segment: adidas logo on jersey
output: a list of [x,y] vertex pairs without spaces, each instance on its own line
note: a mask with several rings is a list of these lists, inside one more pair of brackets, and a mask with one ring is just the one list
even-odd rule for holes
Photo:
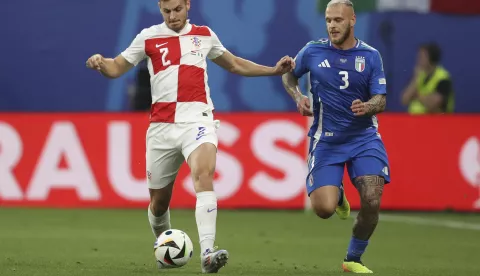
[[322,63],[318,65],[318,67],[325,68],[329,68],[331,67],[327,59],[325,59]]

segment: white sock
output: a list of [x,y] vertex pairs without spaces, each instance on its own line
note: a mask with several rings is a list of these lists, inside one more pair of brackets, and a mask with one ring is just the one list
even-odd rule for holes
[[148,217],[152,230],[152,231],[155,236],[155,238],[158,238],[160,234],[169,229],[171,229],[170,220],[170,215],[169,208],[162,216],[158,217],[155,217],[151,210],[150,205],[148,208]]
[[217,204],[217,199],[214,191],[209,191],[207,192],[203,192],[197,193],[196,209],[195,213],[199,236],[200,245],[202,254],[208,249],[212,249],[214,246],[216,230]]

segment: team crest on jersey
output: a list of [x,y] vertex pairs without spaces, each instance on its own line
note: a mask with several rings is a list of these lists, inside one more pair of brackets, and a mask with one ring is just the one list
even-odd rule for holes
[[365,57],[359,56],[357,56],[355,60],[355,67],[356,71],[361,72],[363,72],[364,71],[366,66]]
[[197,37],[193,37],[191,40],[193,45],[197,48],[200,48],[201,46],[201,40]]

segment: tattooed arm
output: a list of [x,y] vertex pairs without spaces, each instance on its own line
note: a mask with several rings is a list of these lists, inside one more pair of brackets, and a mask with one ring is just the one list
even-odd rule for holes
[[295,102],[297,103],[303,95],[300,90],[299,85],[298,79],[291,73],[290,72],[285,74],[282,77],[282,83],[285,89]]
[[361,102],[363,101],[356,99],[358,100],[353,101],[351,108],[355,115],[356,116],[371,116],[375,115],[384,111],[386,106],[386,95],[384,94],[378,94],[374,96],[367,102]]
[[380,95],[376,95],[369,100],[369,101],[365,103],[366,107],[366,115],[368,116],[372,116],[376,114],[380,113],[384,111],[386,106],[386,95],[382,94]]
[[290,72],[285,74],[282,77],[282,82],[285,89],[295,102],[296,102],[298,111],[303,115],[301,116],[313,116],[313,114],[311,110],[310,109],[310,103],[308,97],[304,96],[301,92],[299,87],[298,78],[297,78]]

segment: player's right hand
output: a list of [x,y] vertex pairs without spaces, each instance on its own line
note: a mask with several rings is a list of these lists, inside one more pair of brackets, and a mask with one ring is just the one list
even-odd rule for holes
[[95,54],[88,59],[86,63],[87,68],[93,69],[99,71],[101,71],[104,66],[104,58],[103,56],[99,54]]
[[297,99],[297,108],[301,115],[303,116],[307,116],[312,117],[313,115],[313,113],[310,108],[311,107],[310,103],[309,98],[303,95],[298,98]]
[[294,59],[288,56],[284,56],[280,61],[279,60],[274,68],[275,75],[282,75],[289,72],[293,71],[295,67],[295,63]]

